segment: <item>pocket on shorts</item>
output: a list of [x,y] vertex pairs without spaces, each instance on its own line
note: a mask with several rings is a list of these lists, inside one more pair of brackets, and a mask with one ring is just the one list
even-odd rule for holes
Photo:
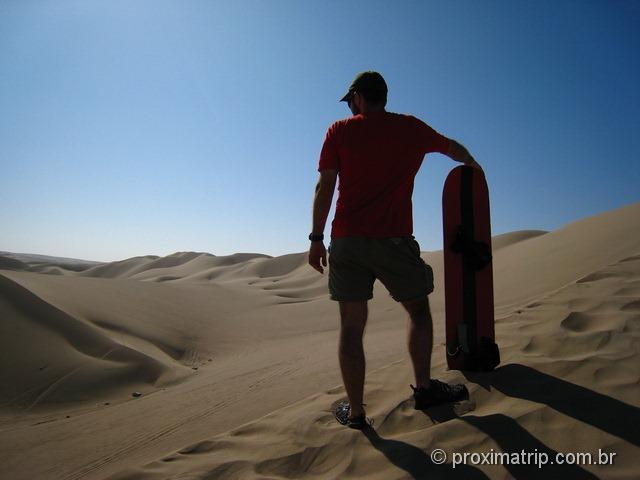
[[414,239],[416,238],[412,236],[410,237],[406,236],[408,237],[399,237],[409,248],[412,253],[417,256],[420,257],[421,253],[419,243]]
[[420,257],[420,249],[419,245],[413,236],[400,236],[398,237],[387,237],[385,240],[391,249],[396,252],[402,252],[402,255],[407,256],[414,258]]
[[434,287],[434,274],[431,266],[422,259],[420,246],[417,240],[414,239],[416,238],[412,236],[410,237],[404,237],[407,244],[412,253],[419,261],[422,265],[424,271],[425,283],[427,290],[427,294],[433,293]]
[[429,295],[433,290],[433,271],[420,256],[420,247],[417,241],[411,236],[402,236],[400,237],[388,237],[379,243],[385,249],[380,251],[379,260],[377,271],[378,278],[385,286],[389,292],[396,301],[403,301],[413,299],[423,295]]
[[427,294],[429,294],[433,292],[434,288],[434,276],[433,271],[431,266],[425,262],[424,264],[425,268],[425,273],[427,288]]

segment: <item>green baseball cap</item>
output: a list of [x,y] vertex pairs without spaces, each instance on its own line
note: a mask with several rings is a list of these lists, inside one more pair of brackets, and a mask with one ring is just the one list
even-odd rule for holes
[[387,84],[380,73],[373,71],[366,71],[358,74],[353,81],[348,91],[339,101],[348,101],[355,91],[378,91],[386,93],[388,92]]

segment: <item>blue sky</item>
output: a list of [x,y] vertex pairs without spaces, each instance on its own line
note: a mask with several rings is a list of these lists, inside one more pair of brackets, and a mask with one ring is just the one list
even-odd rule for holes
[[[148,254],[165,255],[177,251],[205,251],[218,255],[249,251],[277,255],[307,250],[318,155],[327,126],[350,113],[338,100],[359,70],[380,70],[389,85],[388,111],[415,114],[442,133],[466,145],[485,169],[491,193],[493,234],[522,229],[555,229],[569,222],[640,200],[640,93],[640,3],[632,1],[366,1],[180,1],[0,0],[0,249],[107,261]],[[414,195],[414,233],[424,250],[441,249],[441,191],[446,174],[456,164],[440,154],[428,155],[416,179]]]

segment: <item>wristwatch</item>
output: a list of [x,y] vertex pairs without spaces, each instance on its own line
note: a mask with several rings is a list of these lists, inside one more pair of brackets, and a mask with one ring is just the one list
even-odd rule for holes
[[308,237],[309,240],[313,242],[316,241],[323,241],[324,239],[324,235],[322,234],[318,234],[314,235],[312,232]]

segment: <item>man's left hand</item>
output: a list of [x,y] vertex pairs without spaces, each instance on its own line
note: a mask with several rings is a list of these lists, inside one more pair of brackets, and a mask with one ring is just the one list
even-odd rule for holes
[[323,241],[313,241],[310,246],[308,261],[311,266],[323,275],[324,270],[322,266],[327,267],[326,249]]

